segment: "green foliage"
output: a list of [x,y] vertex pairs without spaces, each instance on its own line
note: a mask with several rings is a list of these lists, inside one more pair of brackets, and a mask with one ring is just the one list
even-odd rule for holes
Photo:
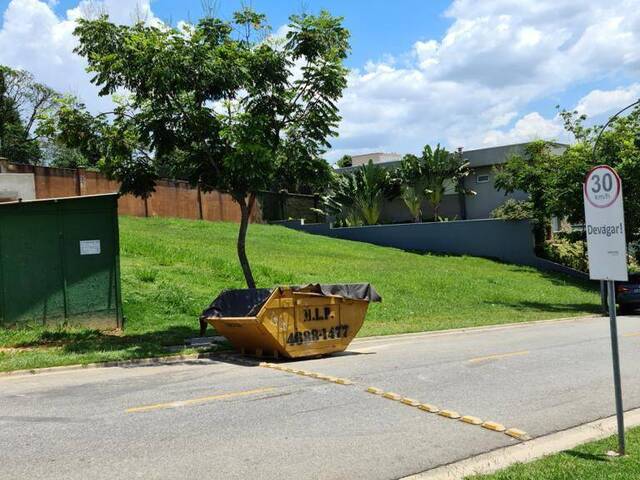
[[[278,226],[252,225],[248,248],[255,261],[256,280],[263,286],[307,284],[313,282],[334,283],[371,282],[384,298],[384,303],[370,305],[360,336],[403,333],[584,315],[598,311],[598,295],[588,284],[536,270],[473,257],[417,254],[394,249],[306,234]],[[49,366],[170,354],[166,346],[183,345],[185,339],[198,335],[197,314],[224,289],[244,287],[243,273],[234,259],[237,225],[232,223],[191,221],[179,219],[120,217],[122,290],[126,328],[118,334],[75,328],[36,327],[25,329],[0,330],[0,370]]]
[[501,205],[494,209],[491,213],[492,218],[507,220],[525,220],[533,218],[533,204],[529,201],[520,201],[513,199],[508,199]]
[[426,199],[428,181],[426,164],[424,163],[422,158],[419,158],[411,154],[404,156],[398,168],[394,173],[394,177],[400,182],[400,196],[409,210],[415,222],[422,222],[422,202]]
[[0,65],[0,156],[7,158],[12,162],[34,164],[40,163],[42,154],[38,139],[31,134],[39,115],[44,109],[49,108],[51,101],[57,94],[49,88],[36,82],[30,73],[20,70],[16,70]]
[[330,189],[333,178],[333,171],[330,165],[323,158],[317,157],[313,157],[303,154],[299,155],[295,148],[285,152],[280,151],[276,158],[276,171],[274,175],[274,181],[270,189],[272,191],[280,191],[284,190],[291,193],[314,194],[321,194],[326,193]]
[[336,225],[344,226],[367,225],[373,225],[378,223],[384,198],[389,196],[392,183],[389,173],[383,168],[370,161],[347,174],[335,176],[331,192],[322,197],[324,208],[320,213],[334,218]]
[[586,173],[596,165],[605,164],[614,167],[622,179],[623,186],[627,239],[630,243],[640,239],[640,147],[638,140],[640,133],[640,107],[635,107],[628,115],[615,119],[601,137],[594,156],[593,150],[596,139],[602,128],[598,125],[590,127],[583,126],[587,116],[564,110],[560,112],[567,130],[578,140],[561,153],[554,151],[553,144],[541,141],[533,142],[527,146],[524,155],[512,157],[496,174],[496,186],[508,193],[519,189],[529,193],[533,206],[533,216],[538,222],[536,234],[538,244],[542,244],[551,217],[567,218],[570,222],[579,224],[584,222],[584,212],[582,186]]
[[552,144],[544,141],[536,141],[528,144],[522,155],[516,154],[512,155],[505,164],[495,169],[495,184],[497,189],[510,193],[520,190],[528,193],[530,198],[531,216],[535,221],[536,242],[540,245],[546,238],[545,230],[550,221],[552,213],[549,206],[551,198],[550,186],[554,181],[559,167],[558,157],[552,151]]
[[542,245],[542,256],[552,261],[584,272],[588,272],[588,261],[586,253],[586,242],[582,240],[573,241],[570,239],[559,237],[546,242]]
[[638,460],[640,452],[640,427],[627,430],[627,454],[622,457],[611,457],[606,455],[607,451],[617,451],[617,435],[598,441],[580,445],[569,450],[547,456],[529,463],[518,463],[492,474],[466,477],[466,480],[570,480],[574,479],[587,480],[628,480],[640,478],[640,464]]
[[343,155],[336,163],[337,166],[341,168],[350,167],[352,166],[353,162],[352,157],[349,155]]
[[434,218],[438,218],[439,205],[442,201],[448,184],[453,184],[457,192],[469,195],[476,194],[471,190],[464,188],[462,180],[470,173],[469,163],[464,160],[459,152],[452,154],[438,144],[434,151],[429,145],[425,145],[421,156],[407,155],[403,158],[399,167],[393,174],[400,186],[400,195],[412,215],[414,221],[418,222],[422,220],[422,211],[421,206],[424,199],[428,199],[434,208]]
[[[101,95],[110,95],[121,89],[131,92],[127,104],[113,112],[113,119],[105,134],[102,159],[104,169],[122,182],[122,191],[141,196],[151,193],[161,169],[179,172],[204,190],[214,189],[229,193],[240,206],[242,217],[238,239],[238,253],[249,286],[254,284],[245,251],[244,241],[256,194],[277,185],[294,190],[316,190],[330,173],[320,157],[330,145],[328,138],[335,135],[340,118],[336,103],[346,85],[346,69],[343,64],[349,50],[349,33],[342,25],[342,19],[323,11],[318,15],[291,15],[286,41],[280,42],[264,37],[269,29],[264,15],[245,8],[235,14],[231,23],[210,16],[180,29],[138,24],[130,26],[112,24],[106,16],[95,20],[79,20],[75,33],[80,43],[75,51],[87,60],[93,83],[99,86]],[[294,65],[302,65],[300,75],[294,76]]]

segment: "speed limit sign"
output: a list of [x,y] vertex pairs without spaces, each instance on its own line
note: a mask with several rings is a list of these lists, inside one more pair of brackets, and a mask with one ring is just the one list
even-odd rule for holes
[[628,280],[627,265],[627,257],[621,180],[616,171],[607,165],[602,165],[594,168],[587,174],[583,187],[590,278],[597,280],[617,280],[624,281]]

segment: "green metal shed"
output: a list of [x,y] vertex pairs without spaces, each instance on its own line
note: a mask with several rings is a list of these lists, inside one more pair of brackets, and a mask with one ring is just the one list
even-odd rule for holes
[[65,323],[103,329],[121,328],[123,319],[120,286],[118,215],[118,194],[107,194],[29,201],[0,203],[0,327],[40,324],[60,324]]

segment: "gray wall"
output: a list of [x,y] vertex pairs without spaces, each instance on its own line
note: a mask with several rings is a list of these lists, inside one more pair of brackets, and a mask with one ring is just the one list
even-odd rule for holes
[[535,255],[532,227],[529,221],[508,221],[488,219],[479,220],[366,226],[358,227],[333,228],[328,224],[306,224],[300,220],[293,220],[275,223],[283,226],[313,234],[361,242],[413,251],[455,254],[492,258],[506,262],[560,272],[580,278],[586,278],[585,274],[540,258]]
[[[505,195],[504,191],[499,191],[495,185],[495,175],[493,166],[482,166],[473,168],[473,173],[465,179],[465,186],[478,194],[466,197],[467,219],[484,219],[491,218],[491,212],[496,208],[504,203],[508,199],[527,200],[529,195],[524,192],[518,191],[511,194]],[[478,183],[476,178],[480,175],[488,175],[490,180],[486,183]]]

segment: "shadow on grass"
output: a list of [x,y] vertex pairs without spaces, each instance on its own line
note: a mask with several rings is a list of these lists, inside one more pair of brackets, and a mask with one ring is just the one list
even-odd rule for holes
[[485,302],[485,304],[498,305],[519,310],[524,310],[540,312],[569,313],[591,313],[596,314],[600,313],[600,308],[599,304],[591,303],[573,303],[563,304],[528,301],[511,302],[489,301]]
[[593,455],[595,454],[586,453],[575,450],[569,450],[562,453],[575,458],[592,461],[602,462],[606,462],[610,461],[610,457],[605,454],[599,454]]
[[167,353],[166,347],[176,345],[183,345],[185,339],[198,336],[198,328],[192,328],[184,326],[173,326],[162,330],[139,333],[102,332],[97,330],[60,328],[55,330],[41,330],[33,340],[15,342],[11,347],[18,348],[39,348],[56,347],[61,348],[64,353],[83,354],[124,350],[128,350],[129,355],[136,357],[147,356],[160,353]]

